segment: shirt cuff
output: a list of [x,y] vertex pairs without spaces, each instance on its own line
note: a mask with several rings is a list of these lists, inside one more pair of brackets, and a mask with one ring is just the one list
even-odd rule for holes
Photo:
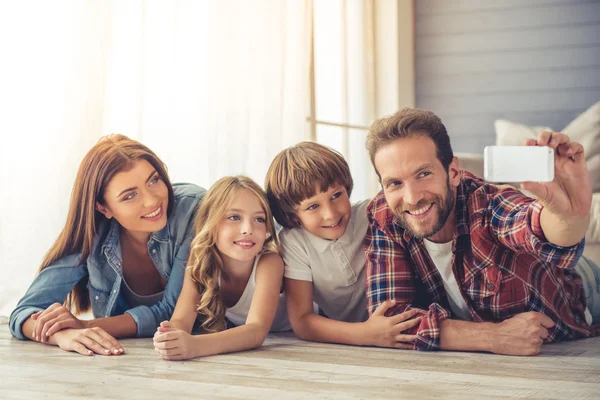
[[139,306],[126,311],[125,313],[131,315],[135,322],[137,326],[137,337],[149,337],[153,336],[156,331],[158,324],[154,315],[150,308],[146,306]]
[[284,271],[284,277],[290,279],[306,281],[312,282],[313,281],[311,272],[307,273],[302,271],[292,270],[290,270],[286,268]]
[[415,341],[415,349],[419,351],[431,351],[440,350],[440,332],[439,323],[449,317],[449,312],[435,302],[429,306],[428,311],[422,319],[417,332],[417,337]]
[[44,310],[43,308],[35,307],[28,307],[23,309],[22,309],[15,313],[14,311],[10,318],[9,325],[11,334],[16,338],[22,340],[27,340],[28,338],[24,335],[22,331],[22,327],[26,320],[33,314]]
[[529,244],[536,254],[538,254],[541,260],[549,263],[557,267],[570,269],[574,268],[583,253],[585,244],[585,238],[575,245],[567,247],[553,244],[548,241],[542,229],[541,222],[541,212],[544,207],[539,201],[534,201],[529,207],[530,234],[528,238]]

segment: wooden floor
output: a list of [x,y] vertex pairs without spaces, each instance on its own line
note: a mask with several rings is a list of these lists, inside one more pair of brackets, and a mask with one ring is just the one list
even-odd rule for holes
[[128,399],[240,398],[245,399],[278,398],[282,399],[425,398],[503,398],[507,397],[572,399],[579,398],[600,399],[600,337],[545,346],[542,354],[536,357],[514,357],[485,354],[448,352],[425,353],[410,351],[322,344],[302,341],[289,334],[270,335],[261,349],[233,354],[207,357],[185,362],[162,361],[153,350],[151,339],[131,339],[121,341],[126,350],[126,355],[115,357],[94,356],[88,357],[66,352],[54,347],[14,339],[9,334],[5,317],[0,322],[0,399]]

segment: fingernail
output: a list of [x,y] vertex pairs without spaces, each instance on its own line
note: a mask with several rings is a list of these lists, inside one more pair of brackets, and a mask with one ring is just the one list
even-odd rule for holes
[[105,349],[105,353],[109,353],[111,352],[107,349]]
[[121,352],[124,352],[124,349],[123,348],[119,348],[120,353]]
[[119,351],[119,349],[113,349],[113,353],[117,354]]

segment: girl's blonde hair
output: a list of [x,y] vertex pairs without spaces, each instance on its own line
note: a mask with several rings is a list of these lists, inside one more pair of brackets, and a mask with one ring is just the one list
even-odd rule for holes
[[219,179],[208,191],[202,201],[195,220],[195,230],[196,234],[191,244],[191,250],[187,268],[190,270],[192,279],[196,283],[200,297],[197,306],[197,312],[203,316],[202,328],[209,332],[217,332],[225,329],[225,307],[220,296],[218,280],[223,268],[223,262],[220,254],[216,246],[216,235],[217,229],[233,199],[241,190],[247,190],[258,199],[266,215],[266,227],[267,235],[263,248],[268,252],[278,252],[279,246],[273,219],[264,190],[255,182],[246,176],[232,176]]

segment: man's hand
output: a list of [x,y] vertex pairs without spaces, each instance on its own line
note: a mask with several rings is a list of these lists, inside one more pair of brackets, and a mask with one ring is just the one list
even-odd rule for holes
[[529,139],[524,143],[529,146],[548,146],[555,150],[554,159],[555,176],[552,182],[526,182],[522,184],[522,188],[533,193],[545,207],[549,209],[554,215],[567,219],[579,219],[586,218],[590,212],[592,196],[591,182],[585,161],[584,152],[582,145],[571,141],[567,135],[555,132],[541,132],[537,140]]
[[491,351],[496,354],[515,355],[524,355],[529,356],[539,354],[543,341],[549,334],[548,329],[555,325],[551,319],[542,313],[534,312],[526,312],[517,315],[502,322],[495,324],[492,337],[490,337],[491,343]]

